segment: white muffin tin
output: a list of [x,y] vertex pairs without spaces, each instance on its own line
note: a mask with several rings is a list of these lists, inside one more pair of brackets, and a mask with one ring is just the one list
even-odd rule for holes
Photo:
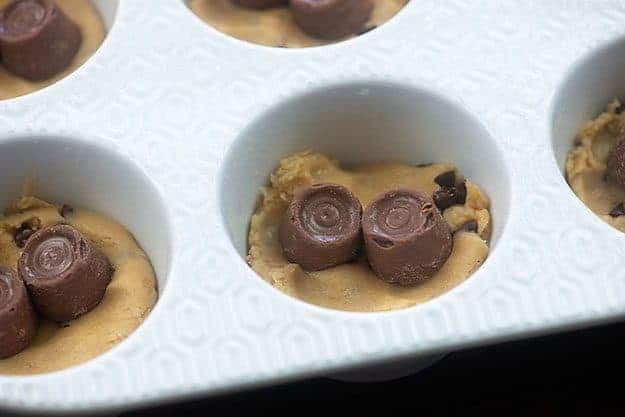
[[[24,175],[36,175],[42,197],[102,211],[129,227],[151,258],[158,276],[160,298],[151,315],[127,340],[94,360],[74,368],[38,376],[0,376],[0,409],[57,413],[109,412],[246,388],[438,354],[466,347],[623,319],[625,312],[625,275],[622,271],[625,236],[600,220],[577,199],[563,179],[563,164],[578,126],[600,112],[607,101],[625,91],[625,5],[619,1],[518,1],[412,0],[391,22],[358,38],[330,46],[296,50],[263,47],[235,40],[206,25],[179,0],[95,0],[107,18],[111,30],[103,45],[87,63],[65,79],[37,93],[0,102],[0,206],[15,198]],[[259,278],[244,262],[248,223],[259,189],[281,157],[306,148],[329,153],[347,164],[395,157],[413,163],[452,161],[491,196],[494,227],[491,253],[484,265],[463,284],[433,301],[403,310],[379,313],[352,313],[323,309],[286,296]]]

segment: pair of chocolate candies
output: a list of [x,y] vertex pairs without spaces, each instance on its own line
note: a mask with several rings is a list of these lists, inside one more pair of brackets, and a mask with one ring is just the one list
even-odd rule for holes
[[352,34],[360,32],[371,15],[373,8],[373,0],[231,0],[236,4],[250,8],[263,9],[289,5],[295,21],[303,31],[314,37],[333,40],[340,39]]
[[306,270],[321,270],[354,260],[359,256],[363,240],[369,263],[372,269],[382,280],[403,285],[411,285],[431,278],[443,265],[451,254],[453,243],[451,232],[440,211],[429,196],[415,190],[399,188],[388,191],[379,196],[363,211],[360,202],[350,190],[338,184],[323,183],[297,189],[280,226],[279,237],[284,253],[289,262],[296,263]]
[[23,78],[34,81],[39,81],[48,79],[68,68],[79,49],[82,42],[82,35],[79,27],[64,14],[55,4],[53,0],[15,0],[0,11],[0,54],[2,62],[6,69]]
[[27,239],[17,266],[18,273],[9,268],[0,266],[0,359],[12,356],[23,350],[35,336],[38,319],[36,311],[44,317],[57,322],[66,322],[92,310],[101,300],[112,277],[113,269],[106,256],[76,229],[68,224],[57,224],[39,230]]

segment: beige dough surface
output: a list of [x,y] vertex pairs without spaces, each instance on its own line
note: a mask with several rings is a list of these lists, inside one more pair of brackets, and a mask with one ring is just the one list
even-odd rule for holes
[[[98,48],[103,41],[106,35],[106,31],[103,20],[95,6],[88,0],[56,0],[56,3],[68,17],[78,24],[81,30],[83,38],[81,46],[72,63],[65,71],[48,80],[35,82],[26,80],[14,75],[6,70],[0,63],[0,100],[16,97],[36,91],[52,84],[65,77],[82,65]],[[0,0],[0,8],[4,8],[12,0]]]
[[306,151],[284,159],[271,177],[271,185],[262,190],[262,197],[252,218],[249,236],[248,264],[264,279],[284,292],[307,302],[336,309],[355,311],[378,311],[405,308],[431,299],[460,284],[482,264],[488,255],[491,224],[488,199],[476,185],[467,180],[467,198],[465,204],[450,207],[442,214],[453,232],[469,220],[477,220],[479,233],[459,232],[454,234],[454,247],[451,255],[440,271],[427,282],[408,287],[404,287],[383,282],[370,269],[364,255],[356,262],[341,265],[321,271],[313,272],[303,271],[298,265],[289,263],[283,255],[278,238],[278,226],[297,186],[323,182],[333,182],[346,186],[357,196],[364,207],[381,193],[395,187],[403,186],[419,190],[429,195],[439,187],[433,179],[440,174],[455,169],[452,164],[442,163],[419,167],[391,161],[366,164],[346,170],[341,168],[337,162],[322,154]]
[[[263,10],[245,8],[235,5],[229,0],[188,0],[189,7],[203,20],[220,31],[241,40],[268,46],[295,48],[317,46],[336,42],[309,37],[296,24],[288,7],[280,7]],[[381,25],[389,20],[405,6],[409,0],[373,0],[374,8],[371,18],[365,27],[370,28]]]
[[596,118],[585,123],[577,134],[574,147],[569,154],[566,163],[566,173],[568,182],[575,193],[590,209],[602,219],[616,228],[625,232],[625,216],[612,217],[608,214],[618,203],[625,203],[625,191],[605,178],[607,168],[606,163],[609,152],[619,132],[625,125],[625,114],[616,112],[621,104],[616,100],[608,104],[606,111]]
[[115,221],[89,210],[74,209],[74,213],[66,219],[60,216],[58,207],[32,197],[22,197],[7,210],[4,216],[0,217],[0,264],[15,269],[22,250],[15,245],[12,232],[25,221],[33,217],[39,217],[43,226],[64,222],[71,224],[79,230],[106,254],[115,269],[114,275],[102,301],[95,309],[73,321],[61,325],[41,319],[37,335],[32,343],[22,352],[8,359],[0,360],[0,374],[36,374],[63,369],[82,363],[99,355],[123,340],[140,325],[151,310],[157,298],[156,281],[150,261],[129,232]]

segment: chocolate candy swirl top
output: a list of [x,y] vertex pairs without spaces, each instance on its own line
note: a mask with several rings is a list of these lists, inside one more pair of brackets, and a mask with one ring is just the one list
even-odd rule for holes
[[355,34],[360,32],[371,15],[373,8],[373,4],[372,0],[291,0],[290,5],[294,19],[304,32],[314,37],[333,40],[343,38],[351,34]]
[[27,79],[36,81],[50,78],[67,68],[76,54],[82,41],[82,35],[77,25],[73,22],[56,6],[52,0],[15,0],[0,12],[0,53],[3,65],[10,71],[17,75]]
[[36,334],[37,318],[23,282],[18,277],[15,272],[5,267],[0,266],[0,360],[15,355],[25,348]]
[[360,225],[362,210],[359,200],[346,188],[336,184],[324,183],[298,189],[295,193],[293,200],[286,212],[279,231],[279,237],[285,256],[290,262],[299,264],[304,270],[320,270],[351,261],[357,257],[362,243],[362,237]]
[[287,5],[289,0],[232,0],[232,2],[241,6],[251,8],[262,9],[280,6]]
[[71,320],[91,310],[100,302],[111,279],[113,270],[107,258],[88,240],[77,230],[69,225],[60,224],[41,229],[28,239],[18,263],[19,274],[25,283],[36,307],[43,316],[58,322]]
[[388,282],[408,285],[423,281],[433,276],[443,265],[451,253],[453,243],[449,227],[430,198],[419,192],[406,189],[396,189],[387,192],[377,198],[365,209],[362,224],[367,254],[372,270],[382,279]]

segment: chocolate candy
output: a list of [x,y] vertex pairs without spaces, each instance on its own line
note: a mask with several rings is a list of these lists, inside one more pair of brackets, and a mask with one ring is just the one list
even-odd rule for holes
[[288,0],[232,0],[232,2],[241,6],[251,8],[261,9],[282,6],[288,4]]
[[358,256],[362,243],[362,235],[360,225],[362,212],[362,208],[357,198],[346,188],[336,184],[325,183],[297,189],[279,229],[279,238],[285,255],[289,262],[296,263],[306,270],[321,270],[354,260]]
[[37,318],[24,284],[14,271],[6,267],[0,266],[0,359],[4,359],[14,355],[26,348],[36,334],[37,324]]
[[48,79],[67,68],[76,54],[82,41],[82,36],[79,28],[56,6],[52,0],[15,0],[0,12],[0,52],[4,66],[10,71],[17,75],[26,79],[35,81]]
[[384,281],[406,285],[410,285],[426,280],[434,275],[443,265],[451,253],[453,243],[450,229],[431,199],[423,193],[406,189],[396,189],[387,192],[376,199],[365,209],[362,224],[366,250],[371,268]]
[[614,144],[609,153],[607,161],[607,169],[606,173],[608,178],[616,183],[621,188],[625,189],[625,129],[623,129],[617,137]]
[[43,316],[57,322],[69,321],[91,310],[100,302],[111,279],[113,270],[106,256],[101,252],[75,228],[69,225],[60,224],[42,228],[28,239],[18,263],[19,274],[25,283],[35,306]]
[[373,9],[373,4],[372,0],[291,0],[290,5],[295,21],[303,31],[312,36],[320,38],[333,40],[342,38],[352,34],[361,32],[365,24],[369,18]]

